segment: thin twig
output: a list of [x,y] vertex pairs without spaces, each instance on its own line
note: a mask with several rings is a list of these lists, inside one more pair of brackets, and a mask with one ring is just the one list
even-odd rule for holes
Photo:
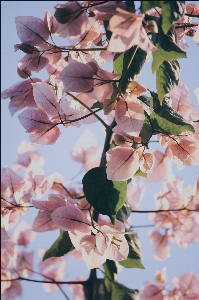
[[82,284],[82,285],[86,284],[87,281],[52,281],[38,280],[26,278],[20,276],[18,277],[13,279],[9,279],[1,280],[3,282],[14,281],[21,280],[33,282],[39,283],[50,284],[48,283],[53,284]]
[[66,92],[67,94],[71,96],[74,100],[78,102],[90,111],[100,122],[104,125],[107,130],[109,127],[94,111],[83,102],[72,94],[68,92]]
[[138,210],[133,210],[130,212],[141,213],[153,213],[166,212],[170,212],[174,211],[173,212],[186,210],[189,211],[195,211],[197,210],[193,210],[187,209],[185,206],[184,208],[174,209],[170,209],[166,210],[162,209],[158,210],[149,210],[147,211],[143,210],[137,211]]

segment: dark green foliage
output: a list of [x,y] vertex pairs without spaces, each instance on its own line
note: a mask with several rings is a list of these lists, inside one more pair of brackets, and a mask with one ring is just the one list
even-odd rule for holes
[[97,167],[88,171],[84,176],[82,181],[83,183],[83,187],[84,193],[88,202],[93,206],[96,211],[102,214],[109,216],[112,222],[114,222],[116,215],[118,211],[124,204],[126,199],[127,181],[112,181],[107,179],[106,171],[106,167]]
[[74,247],[71,241],[67,231],[60,230],[60,235],[52,245],[45,253],[43,259],[43,261],[47,259],[47,258],[54,257],[59,257],[63,256],[68,253],[71,252],[74,248]]

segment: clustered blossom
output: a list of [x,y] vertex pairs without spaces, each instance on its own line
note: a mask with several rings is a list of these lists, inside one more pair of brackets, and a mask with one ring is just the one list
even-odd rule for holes
[[161,272],[157,271],[156,274],[156,283],[158,284],[153,284],[149,282],[148,282],[141,288],[140,293],[140,300],[150,299],[157,300],[174,300],[172,299],[181,300],[192,299],[196,300],[198,299],[199,287],[199,279],[194,272],[191,272],[183,274],[180,278],[174,277],[172,281],[174,288],[168,292],[168,290],[167,286],[163,285],[163,287],[161,284],[166,282],[167,281],[166,276],[166,268],[163,268]]
[[[2,169],[1,213],[2,217],[1,227],[2,239],[2,280],[11,280],[20,277],[30,278],[33,274],[33,252],[25,251],[27,246],[34,238],[37,232],[60,230],[67,232],[74,249],[70,255],[83,259],[88,269],[98,268],[108,260],[119,262],[127,261],[132,247],[126,236],[130,231],[130,214],[123,222],[106,220],[100,214],[97,221],[93,217],[95,208],[87,200],[81,188],[66,187],[63,176],[56,172],[46,177],[43,166],[45,162],[34,144],[47,145],[54,144],[60,137],[61,132],[59,126],[67,127],[74,126],[78,128],[84,124],[91,124],[99,120],[108,131],[113,123],[113,147],[104,150],[105,163],[103,167],[99,159],[103,149],[98,146],[97,139],[90,130],[85,129],[71,152],[72,159],[82,164],[81,171],[88,171],[98,166],[106,168],[107,181],[132,181],[127,187],[126,207],[132,210],[137,210],[144,194],[145,184],[134,176],[144,176],[148,182],[157,182],[163,180],[160,192],[154,195],[157,212],[150,215],[150,219],[156,228],[147,234],[153,247],[155,259],[164,260],[170,257],[169,239],[181,247],[185,247],[190,243],[199,242],[199,181],[192,187],[183,188],[183,180],[173,175],[171,168],[174,161],[180,170],[185,166],[199,165],[199,131],[198,120],[199,116],[191,102],[188,89],[183,82],[173,85],[165,99],[167,110],[171,109],[173,114],[177,114],[177,118],[190,125],[193,131],[185,130],[178,135],[171,134],[165,130],[161,131],[152,127],[151,120],[156,112],[154,107],[143,97],[149,89],[137,81],[137,75],[129,78],[124,92],[120,90],[121,80],[127,75],[109,72],[101,67],[106,62],[112,63],[117,54],[125,52],[135,46],[131,62],[139,49],[145,53],[147,58],[158,50],[151,39],[151,33],[158,34],[158,27],[155,21],[146,21],[145,16],[128,10],[128,6],[124,2],[110,1],[97,5],[93,2],[87,1],[79,3],[74,1],[64,4],[56,4],[54,17],[46,10],[43,20],[36,17],[18,16],[15,20],[17,33],[21,43],[14,45],[15,51],[22,50],[25,54],[18,63],[17,70],[18,74],[23,80],[4,90],[1,95],[2,99],[10,98],[9,109],[11,116],[22,110],[18,116],[19,122],[29,134],[29,143],[23,140],[17,151],[17,160],[13,165],[13,170],[5,165]],[[165,284],[166,280],[166,269],[156,273],[156,285],[149,282],[140,290],[140,299],[167,300],[177,300],[198,299],[199,289],[199,280],[193,272],[187,273],[178,278],[173,278],[174,290],[167,292]],[[63,280],[66,263],[62,257],[50,257],[39,264],[39,270],[44,279],[59,281]],[[183,36],[193,36],[193,40],[198,43],[198,24],[194,22],[185,29],[184,25],[189,24],[193,18],[184,14],[176,23],[176,45],[181,51],[189,47]],[[4,281],[2,287],[3,297],[10,300],[22,295],[22,288],[19,281]],[[26,213],[30,204],[37,209],[38,213],[31,227],[23,220],[11,235],[10,231],[17,223],[20,216]],[[159,143],[166,151],[149,150],[148,144],[151,137],[156,134]],[[188,3],[185,9],[185,14],[199,15],[199,9],[196,4]],[[65,39],[69,45],[58,46],[50,41],[53,34]],[[43,68],[47,71],[48,77],[43,83],[39,78],[31,77],[32,72],[39,73]],[[59,289],[59,285],[44,284],[44,288],[48,294]],[[161,7],[148,11],[148,16],[161,17]],[[78,300],[83,298],[83,290],[70,285]],[[96,113],[103,109],[102,118]],[[105,40],[105,31],[111,36]],[[24,176],[18,175],[17,171],[24,172]],[[106,29],[106,20],[110,23]],[[198,99],[198,87],[195,92]],[[148,135],[148,126],[152,132]],[[146,133],[147,139],[142,138]]]

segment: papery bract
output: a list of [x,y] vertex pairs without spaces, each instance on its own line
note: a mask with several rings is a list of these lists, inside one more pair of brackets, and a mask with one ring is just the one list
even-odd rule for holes
[[135,174],[139,167],[139,157],[137,152],[133,149],[129,147],[124,147],[126,148],[120,147],[115,147],[117,148],[110,149],[107,153],[110,158],[107,168],[107,177],[109,180],[120,181],[126,180],[130,178]]
[[42,210],[53,211],[59,207],[64,206],[66,205],[66,201],[61,195],[57,195],[51,194],[48,198],[48,200],[46,201],[40,201],[32,200],[32,203],[35,208]]
[[44,111],[50,116],[52,116],[57,115],[60,110],[60,106],[56,95],[55,92],[49,84],[42,82],[41,83],[37,83],[33,84],[33,92],[34,98],[38,108]]
[[164,154],[158,150],[153,150],[152,153],[154,157],[154,163],[152,168],[148,173],[147,181],[152,182],[160,181],[166,177],[172,179],[173,176],[172,171],[172,156],[169,150],[167,149]]
[[89,227],[90,223],[84,215],[79,208],[67,203],[66,207],[62,207],[58,208],[51,214],[52,220],[56,226],[57,226],[61,229],[66,231],[71,230],[69,231],[78,230],[82,232],[87,232],[91,229]]
[[40,110],[36,109],[25,109],[18,117],[20,122],[22,126],[26,129],[28,133],[34,134],[39,133],[43,133],[48,129],[49,129],[52,124],[48,117],[46,113]]
[[39,18],[31,16],[19,16],[15,18],[17,33],[22,43],[25,43],[33,46],[42,44],[48,39],[49,35],[49,31],[44,21]]
[[154,258],[158,260],[163,260],[168,258],[169,256],[170,258],[170,251],[168,243],[168,235],[167,230],[163,236],[159,231],[155,230],[153,230],[148,233],[148,237],[150,237],[150,240],[153,248],[155,252],[155,254]]
[[170,139],[169,142],[169,148],[173,156],[176,157],[182,161],[185,165],[190,165],[188,166],[194,165],[198,165],[199,163],[199,144],[198,140],[195,139],[194,135],[190,136],[192,135],[190,134],[187,139],[186,136],[182,136],[176,137],[174,139]]
[[33,53],[34,54],[26,54],[18,63],[18,68],[22,70],[26,68],[30,71],[38,72],[48,65],[49,61],[47,57],[41,55],[39,50],[36,47]]
[[156,271],[155,276],[156,282],[157,284],[161,284],[167,281],[166,267],[164,267],[163,266],[162,271]]
[[4,167],[2,170],[2,180],[3,184],[5,184],[10,189],[11,195],[14,195],[17,191],[21,190],[25,183],[22,177],[17,174],[9,168],[8,167]]
[[163,300],[164,298],[162,291],[166,288],[162,286],[158,286],[150,283],[146,283],[148,284],[142,288],[141,287],[140,294],[140,300]]
[[2,99],[7,99],[9,96],[11,100],[9,104],[9,109],[12,116],[14,115],[14,113],[24,108],[25,107],[36,107],[36,104],[34,100],[32,88],[32,84],[30,83],[36,82],[40,82],[41,80],[37,78],[32,78],[32,82],[31,80],[21,81],[15,84],[9,88],[3,91],[1,94]]
[[31,75],[31,70],[30,72],[27,68],[21,69],[23,70],[19,69],[19,68],[18,66],[17,71],[18,75],[22,78],[25,79],[29,78]]
[[1,270],[8,270],[11,265],[15,260],[17,255],[17,245],[13,238],[9,240],[5,240],[1,241],[1,259],[2,257],[1,264]]
[[174,109],[182,115],[185,119],[189,119],[189,116],[192,111],[193,111],[194,107],[195,106],[191,105],[190,98],[190,94],[188,89],[184,83],[182,82],[180,82],[176,88],[171,92],[170,91],[169,95],[172,100],[172,105],[173,109]]
[[51,215],[52,211],[48,211],[46,210],[44,211],[39,211],[38,214],[34,220],[32,228],[33,231],[38,232],[44,232],[49,231],[56,230],[59,228],[53,223]]
[[[170,209],[175,208],[181,203],[182,203],[183,193],[183,186],[184,180],[181,178],[176,177],[178,178],[173,178],[173,180],[172,181],[165,179],[162,184],[162,186],[159,193],[155,194],[154,197],[157,201],[162,202],[164,199],[164,205],[166,204],[165,201],[166,200],[169,206],[164,208]],[[161,207],[159,206],[158,206],[158,202],[156,207]]]
[[[72,285],[73,284],[69,285],[69,288],[70,290],[73,294],[75,298],[73,299],[76,300],[86,300],[85,297],[83,288],[82,284],[78,284]],[[77,277],[76,280],[77,282],[80,281],[86,280],[86,277],[82,275],[81,275]]]
[[[8,289],[10,287],[12,282],[8,280],[11,278],[11,275],[9,271],[1,271],[1,281],[2,279],[1,284],[1,294],[4,294],[7,288]],[[4,280],[6,281],[3,281]]]
[[[63,258],[59,257],[53,257],[49,258],[39,264],[39,268],[41,273],[44,277],[44,280],[46,280],[46,277],[52,279],[50,280],[58,281],[62,281],[64,276],[66,265],[66,263]],[[48,293],[51,293],[56,291],[59,289],[58,285],[48,283],[50,284],[43,284],[43,286],[44,290]]]
[[56,31],[59,25],[58,21],[56,20],[54,16],[51,15],[50,11],[45,11],[44,20],[44,22],[46,26],[49,30],[50,32],[54,34]]
[[41,165],[42,165],[44,164],[44,160],[40,153],[38,149],[26,141],[24,139],[20,144],[17,150],[17,163],[13,163],[13,167],[14,171],[21,169],[26,170],[26,168],[30,165],[31,161],[35,161]]
[[68,65],[68,61],[67,63],[66,61],[62,56],[61,58],[57,63],[53,64],[48,64],[46,67],[47,73],[48,71],[49,76],[53,77],[56,82],[60,83],[61,79],[60,76],[60,72]]
[[143,19],[142,15],[137,15],[133,13],[117,8],[119,14],[112,17],[110,20],[108,29],[113,32],[110,41],[108,48],[108,51],[115,52],[122,52],[127,50],[135,45],[139,46],[141,49],[147,52],[155,51],[156,48],[149,39],[145,30],[142,25],[142,19]]
[[13,300],[18,296],[22,296],[22,287],[20,282],[18,281],[12,281],[10,287],[6,289],[2,296],[2,300]]
[[92,167],[96,167],[99,163],[99,157],[97,160],[97,156],[100,154],[97,147],[97,140],[93,133],[88,129],[85,129],[85,130],[81,136],[77,141],[75,145],[71,154],[72,158],[76,161],[83,163],[83,166],[85,170],[87,170]]
[[83,123],[84,121],[83,116],[85,115],[85,111],[86,111],[85,107],[78,102],[73,99],[69,99],[62,96],[61,101],[60,99],[61,116],[60,116],[63,121],[64,121],[66,126],[73,126],[80,127]]
[[127,186],[127,198],[128,202],[131,206],[132,210],[138,210],[138,208],[143,197],[145,192],[145,184],[142,182],[136,181],[134,184],[130,183]]
[[87,23],[88,23],[88,18],[86,14],[85,10],[81,9],[81,6],[76,3],[72,3],[62,4],[58,4],[54,7],[56,8],[55,17],[59,23],[59,25],[55,33],[56,34],[64,38],[71,38],[71,39],[75,38],[79,36],[85,31]]
[[55,64],[62,58],[62,54],[61,49],[51,48],[53,47],[47,44],[46,46],[46,44],[41,46],[40,45],[39,50],[44,57],[48,60],[48,64]]
[[117,104],[115,112],[115,117],[117,124],[125,133],[138,137],[143,126],[145,117],[144,112],[145,109],[149,115],[150,114],[152,110],[139,100],[140,99],[134,98],[132,98],[125,101],[123,100],[119,101]]
[[[77,98],[82,102],[88,106],[90,109],[93,105],[94,101],[94,99],[87,94],[83,93],[81,93],[77,95]],[[87,117],[82,120],[84,124],[88,124],[92,123],[97,122],[97,120],[96,116],[92,115]],[[90,114],[90,111],[84,107],[84,115],[86,115]]]
[[91,236],[85,235],[81,240],[82,256],[89,270],[90,269],[97,268],[101,266],[105,261],[106,259],[99,251],[96,246],[96,236],[89,235]]
[[[179,278],[173,278],[173,280],[172,280],[176,288],[179,289],[182,294],[183,299],[183,300],[192,299],[198,299],[199,291],[199,278],[193,273],[195,272],[191,272],[189,273],[184,274]],[[183,294],[184,295],[186,296],[183,297]]]
[[31,271],[33,268],[33,252],[26,252],[19,250],[18,249],[17,256],[17,257],[13,264],[14,268],[16,269],[19,276],[27,278],[31,277],[33,274],[33,272]]
[[31,142],[43,145],[50,145],[55,143],[59,137],[60,135],[60,129],[55,125],[47,129],[44,133],[40,133],[32,134],[30,136],[30,142]]
[[87,92],[92,88],[94,83],[94,79],[92,78],[95,74],[94,70],[88,65],[79,62],[73,61],[71,63],[60,72],[60,76],[63,82],[64,86],[64,91],[73,92]]
[[89,18],[89,21],[87,25],[85,30],[80,37],[81,41],[82,41],[86,42],[95,40],[99,35],[100,35],[101,31],[100,25],[98,20],[95,19],[97,18]]
[[36,233],[31,231],[31,229],[30,225],[23,220],[22,220],[20,224],[16,227],[14,235],[15,235],[18,245],[26,247],[35,237]]
[[119,76],[117,74],[113,74],[109,72],[104,70],[101,68],[97,67],[97,71],[95,75],[93,77],[94,80],[93,85],[93,90],[89,91],[86,92],[88,92],[90,97],[94,97],[93,98],[102,102],[106,99],[112,95],[113,89],[112,82],[110,82]]
[[58,127],[51,122],[46,114],[40,110],[34,109],[27,109],[21,113],[18,117],[20,122],[25,129],[30,133],[30,142],[32,142],[45,145],[48,144],[52,144],[56,142],[60,135],[60,131]]

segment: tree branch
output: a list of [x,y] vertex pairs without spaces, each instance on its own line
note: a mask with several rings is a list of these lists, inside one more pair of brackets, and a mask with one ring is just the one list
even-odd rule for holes
[[193,24],[187,23],[189,24],[184,23],[186,24],[182,23],[184,24],[175,26],[175,29],[184,28],[195,27],[199,25],[197,24]]
[[66,92],[67,94],[71,96],[74,100],[78,102],[90,111],[100,122],[104,125],[107,130],[109,126],[97,115],[94,111],[83,102],[76,97],[72,94],[68,92]]
[[131,226],[130,229],[139,228],[143,228],[152,227],[156,226],[154,224],[150,224],[148,225],[143,225]]
[[19,276],[19,277],[11,279],[0,280],[3,282],[14,281],[20,280],[34,282],[39,283],[50,284],[48,283],[53,284],[80,284],[85,285],[87,281],[54,281],[50,280],[52,281],[41,280],[37,280],[26,278]]
[[155,210],[149,210],[147,211],[143,210],[137,211],[138,210],[133,210],[130,212],[141,213],[155,213],[164,212],[181,211],[185,210],[190,211],[195,211],[197,210],[192,210],[188,209],[185,207],[183,208],[173,209],[163,210],[165,209]]
[[[96,269],[92,269],[88,280],[84,288],[85,295],[87,300],[91,300],[99,298],[98,297],[98,289],[97,284]],[[103,151],[101,157],[100,164],[99,166],[101,167],[105,167],[106,165],[106,153],[109,149],[110,147],[110,143],[112,135],[112,130],[116,125],[115,119],[114,119],[111,124],[111,125],[106,128],[106,137],[105,139]],[[94,210],[93,212],[93,216],[92,216],[94,221],[97,222],[98,220],[99,213],[98,212]]]

